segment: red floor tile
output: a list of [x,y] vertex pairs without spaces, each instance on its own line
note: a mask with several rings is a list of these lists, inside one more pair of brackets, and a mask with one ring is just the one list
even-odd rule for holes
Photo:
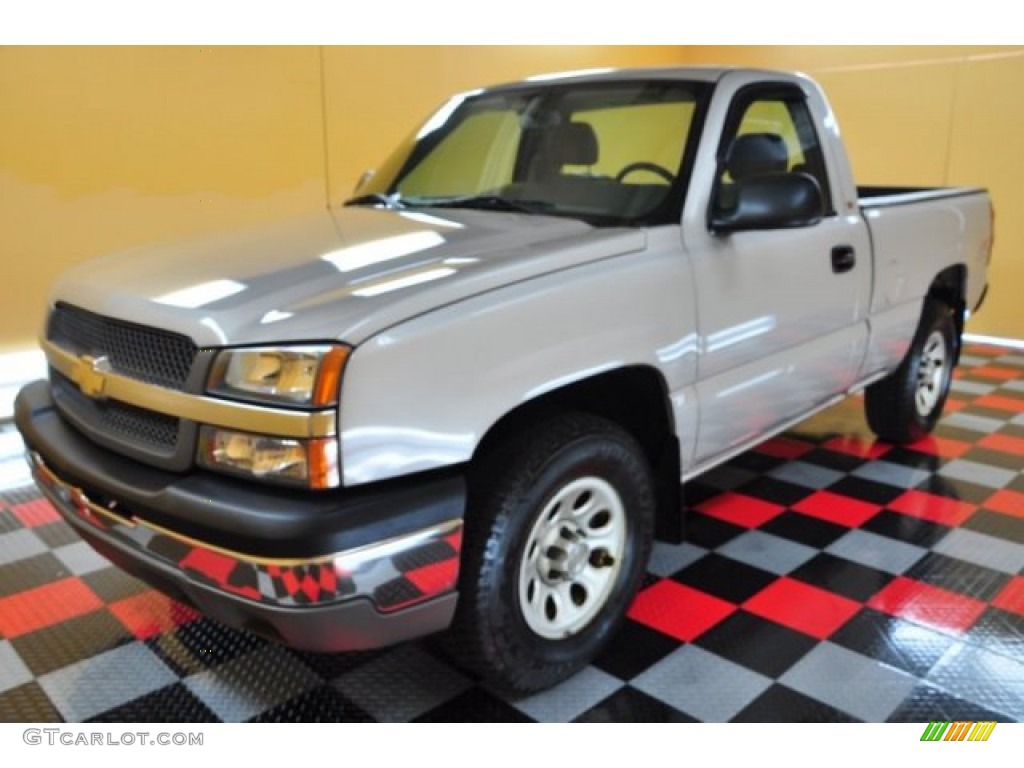
[[1019,370],[992,365],[971,368],[970,372],[972,376],[979,376],[1004,381],[1008,381],[1018,377],[1020,374]]
[[805,442],[791,438],[783,437],[775,437],[764,442],[755,447],[754,450],[759,453],[785,459],[795,459],[813,450],[814,446]]
[[670,580],[663,580],[639,593],[628,612],[629,618],[685,642],[691,642],[734,612],[737,607],[726,601]]
[[889,509],[907,515],[937,523],[952,526],[958,526],[968,519],[975,511],[976,507],[970,503],[917,490],[909,490],[885,506]]
[[936,629],[960,633],[969,629],[987,607],[984,602],[904,577],[898,577],[870,600],[867,604],[876,610]]
[[924,438],[910,445],[911,449],[921,452],[946,458],[958,458],[971,449],[971,443],[929,435]]
[[848,527],[858,527],[878,513],[882,507],[866,502],[824,490],[818,491],[795,504],[792,509],[813,517]]
[[954,413],[959,411],[968,406],[968,402],[952,398],[947,398],[943,408],[943,413]]
[[1024,518],[1024,493],[1009,489],[1001,489],[986,500],[983,505],[985,508],[1020,518]]
[[822,447],[832,451],[867,459],[877,459],[884,455],[892,449],[892,445],[874,440],[868,440],[863,437],[855,435],[844,435],[835,437],[823,443]]
[[1020,615],[1024,615],[1024,576],[1015,576],[1001,591],[992,601],[992,605],[997,607]]
[[705,514],[747,528],[755,528],[759,527],[783,512],[785,508],[779,505],[734,492],[724,492],[697,505],[696,509]]
[[1019,413],[1024,413],[1024,399],[1014,398],[994,394],[990,394],[979,398],[974,401],[976,405]]
[[14,506],[10,509],[23,525],[27,527],[35,527],[60,520],[60,515],[46,499],[41,498]]
[[199,613],[193,609],[175,601],[153,589],[110,604],[108,607],[117,619],[140,640],[172,630],[199,617]]
[[71,577],[0,599],[0,633],[9,639],[49,626],[54,625],[103,607],[102,601],[81,580]]
[[1017,455],[1024,456],[1024,438],[1014,437],[1006,435],[996,434],[991,434],[978,441],[978,445],[982,447]]
[[862,606],[857,602],[813,586],[783,576],[741,605],[746,610],[761,617],[820,639],[827,638],[859,611]]

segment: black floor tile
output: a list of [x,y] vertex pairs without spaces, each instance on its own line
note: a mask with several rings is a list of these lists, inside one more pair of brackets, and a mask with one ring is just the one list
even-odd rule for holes
[[1009,580],[1010,576],[1004,573],[949,557],[935,552],[930,552],[911,567],[905,575],[909,578],[979,600],[987,601],[996,596]]
[[251,722],[271,723],[276,722],[373,722],[373,718],[348,699],[334,687],[326,684],[311,689],[252,718]]
[[36,588],[70,577],[72,573],[50,552],[43,553],[0,566],[0,599]]
[[576,722],[595,723],[626,722],[631,723],[691,723],[699,721],[677,710],[650,696],[626,685],[578,717]]
[[883,510],[864,524],[861,529],[911,544],[927,548],[932,546],[945,536],[951,530],[949,527],[911,516],[887,510]]
[[79,578],[105,602],[110,603],[137,595],[150,589],[145,583],[129,575],[116,567],[111,567],[85,574]]
[[817,448],[800,457],[801,461],[843,472],[850,472],[865,463],[865,459],[848,454],[823,448]]
[[134,636],[107,610],[97,610],[84,615],[71,618],[57,625],[47,627],[16,637],[10,641],[15,650],[34,675],[39,676],[135,640]]
[[153,723],[196,722],[220,722],[219,718],[183,684],[176,683],[133,700],[123,705],[104,712],[90,719],[89,722],[149,722]]
[[940,475],[933,475],[916,487],[919,490],[953,499],[965,501],[974,504],[980,504],[992,495],[993,489],[988,487],[967,482],[959,479],[951,478]]
[[77,542],[80,538],[69,525],[60,520],[55,522],[44,524],[33,528],[34,533],[48,545],[51,549],[55,549],[70,544]]
[[1009,719],[1004,714],[995,712],[980,705],[962,699],[926,683],[922,683],[913,689],[909,695],[889,717],[887,722],[921,723],[923,733],[923,725],[932,721],[990,721],[1005,722]]
[[784,463],[787,460],[754,451],[749,451],[730,460],[727,464],[746,470],[759,473],[766,473]]
[[765,532],[816,548],[824,548],[848,532],[848,528],[803,514],[786,511],[759,528]]
[[171,631],[146,640],[145,644],[178,674],[184,676],[231,661],[265,645],[266,641],[252,634],[233,630],[211,619],[200,618]]
[[1006,452],[975,446],[959,458],[979,463],[1014,471],[1020,471],[1024,462],[1024,457]]
[[859,722],[859,720],[827,704],[804,695],[781,684],[773,684],[733,718],[732,722],[796,723],[811,722]]
[[687,513],[686,526],[686,540],[694,545],[711,550],[718,548],[739,535],[744,533],[746,529],[692,510]]
[[965,636],[968,641],[1016,660],[1024,659],[1024,616],[989,606]]
[[1024,545],[1024,517],[1015,517],[981,508],[965,522],[963,527],[981,533],[1015,542]]
[[918,677],[923,677],[955,641],[952,637],[904,620],[881,613],[870,608],[864,608],[828,639],[832,642],[888,665],[905,671]]
[[609,645],[593,662],[596,667],[623,680],[630,680],[666,656],[678,647],[678,641],[663,633],[627,619],[612,639]]
[[884,455],[883,460],[887,462],[927,471],[934,472],[941,467],[945,460],[938,456],[904,447],[895,446]]
[[790,573],[790,577],[860,602],[866,601],[890,582],[895,577],[891,574],[875,569],[823,552]]
[[827,488],[830,492],[868,502],[877,505],[884,506],[904,493],[904,489],[854,476],[849,476],[841,479]]
[[63,718],[54,706],[42,688],[34,680],[0,693],[0,722],[42,723],[47,722],[63,722]]
[[451,723],[459,722],[474,723],[509,723],[532,722],[532,719],[514,707],[483,688],[473,687],[417,718],[416,722]]
[[673,580],[736,604],[743,602],[777,579],[777,575],[714,553],[710,553],[672,576]]
[[742,485],[738,490],[745,494],[768,502],[787,507],[791,506],[815,492],[813,488],[809,488],[770,477],[759,477]]
[[809,636],[746,612],[740,609],[700,637],[696,644],[720,656],[771,678],[778,678],[804,655],[816,645],[817,641]]

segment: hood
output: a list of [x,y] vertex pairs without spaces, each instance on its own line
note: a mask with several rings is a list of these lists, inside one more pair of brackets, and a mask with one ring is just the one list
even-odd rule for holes
[[352,207],[235,233],[132,249],[86,263],[63,276],[51,297],[101,314],[186,334],[200,347],[335,339],[355,344],[406,319],[495,288],[577,265],[643,249],[646,235],[640,230],[597,229],[577,220],[522,214],[462,210],[400,211]]

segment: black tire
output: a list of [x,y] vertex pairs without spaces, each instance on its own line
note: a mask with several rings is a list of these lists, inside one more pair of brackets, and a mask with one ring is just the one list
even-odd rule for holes
[[[892,374],[868,387],[866,391],[865,407],[868,423],[874,433],[884,441],[900,444],[915,442],[931,432],[941,415],[949,390],[958,342],[952,309],[945,303],[929,298],[924,303],[920,323],[904,360]],[[941,364],[937,369],[936,362],[941,356]]]
[[[587,414],[574,413],[557,416],[523,430],[482,457],[472,468],[457,613],[446,643],[456,661],[476,673],[498,691],[516,696],[543,690],[576,673],[596,655],[618,627],[642,579],[651,548],[655,509],[652,476],[641,448],[631,436],[613,422]],[[621,559],[614,559],[615,543],[598,547],[598,542],[618,542],[616,520],[622,523]],[[581,585],[585,574],[592,584],[602,585],[589,590]],[[575,616],[581,626],[562,626]],[[569,540],[565,525],[576,538]]]

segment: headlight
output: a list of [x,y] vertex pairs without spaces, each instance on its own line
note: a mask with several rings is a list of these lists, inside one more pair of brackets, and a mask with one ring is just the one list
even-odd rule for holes
[[316,489],[338,487],[340,480],[337,459],[337,443],[334,438],[294,439],[252,434],[203,425],[200,432],[198,456],[199,463],[212,469]]
[[216,356],[207,387],[209,392],[234,398],[276,404],[290,404],[302,406],[328,406],[337,403],[340,376],[349,352],[348,348],[340,345],[248,348],[225,350]]

